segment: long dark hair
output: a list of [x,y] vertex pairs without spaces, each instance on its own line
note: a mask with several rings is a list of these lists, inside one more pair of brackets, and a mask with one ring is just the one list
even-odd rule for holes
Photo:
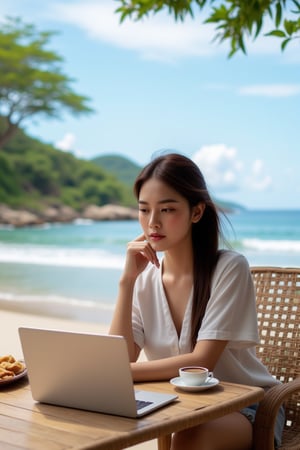
[[196,223],[192,223],[193,269],[194,290],[193,299],[193,304],[191,326],[191,343],[195,345],[199,328],[200,329],[210,295],[212,275],[217,262],[218,256],[219,242],[221,234],[220,220],[217,209],[209,193],[203,176],[197,165],[190,159],[180,154],[174,153],[169,153],[157,157],[148,164],[145,167],[138,176],[134,185],[134,192],[137,199],[139,198],[140,191],[144,183],[151,178],[157,179],[165,183],[182,195],[188,202],[191,208],[201,202],[205,204],[205,209],[201,219]]

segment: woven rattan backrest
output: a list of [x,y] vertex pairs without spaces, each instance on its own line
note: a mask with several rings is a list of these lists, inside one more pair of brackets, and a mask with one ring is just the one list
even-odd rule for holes
[[272,375],[281,381],[286,382],[295,378],[300,375],[300,268],[295,269],[272,267],[251,267],[251,271],[256,289],[256,299],[259,329],[261,341],[257,348],[257,352],[259,357],[268,368]]

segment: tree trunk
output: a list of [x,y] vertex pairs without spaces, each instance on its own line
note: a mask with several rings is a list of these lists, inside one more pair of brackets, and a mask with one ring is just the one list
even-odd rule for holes
[[0,149],[2,149],[5,144],[9,141],[16,132],[18,129],[18,125],[12,123],[8,123],[8,125],[7,127],[1,135],[0,133]]

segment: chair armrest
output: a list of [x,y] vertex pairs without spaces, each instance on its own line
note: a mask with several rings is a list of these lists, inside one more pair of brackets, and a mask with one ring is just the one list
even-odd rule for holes
[[274,430],[277,414],[280,407],[293,393],[300,391],[300,377],[297,378],[287,383],[279,384],[274,386],[267,391],[263,399],[259,404],[255,419],[253,431],[253,450],[274,450]]

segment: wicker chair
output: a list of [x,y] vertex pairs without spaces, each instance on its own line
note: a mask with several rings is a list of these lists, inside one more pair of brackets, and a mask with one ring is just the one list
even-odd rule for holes
[[[272,267],[252,267],[251,271],[256,289],[256,297],[258,320],[261,342],[257,349],[258,356],[268,368],[271,374],[283,383],[268,390],[257,411],[254,427],[254,443],[253,450],[274,450],[274,424],[278,409],[284,402],[286,410],[286,421],[281,450],[300,450],[300,268],[295,269]],[[170,448],[171,436],[164,436],[158,439],[158,450],[165,450]]]
[[286,421],[283,436],[283,441],[280,450],[300,450],[300,268],[296,269],[272,267],[252,267],[251,270],[256,289],[258,320],[261,342],[257,349],[258,356],[268,368],[272,375],[283,383],[268,390],[257,411],[254,427],[254,450],[274,450],[274,436],[273,432],[276,415],[281,404],[285,403],[286,415]]

